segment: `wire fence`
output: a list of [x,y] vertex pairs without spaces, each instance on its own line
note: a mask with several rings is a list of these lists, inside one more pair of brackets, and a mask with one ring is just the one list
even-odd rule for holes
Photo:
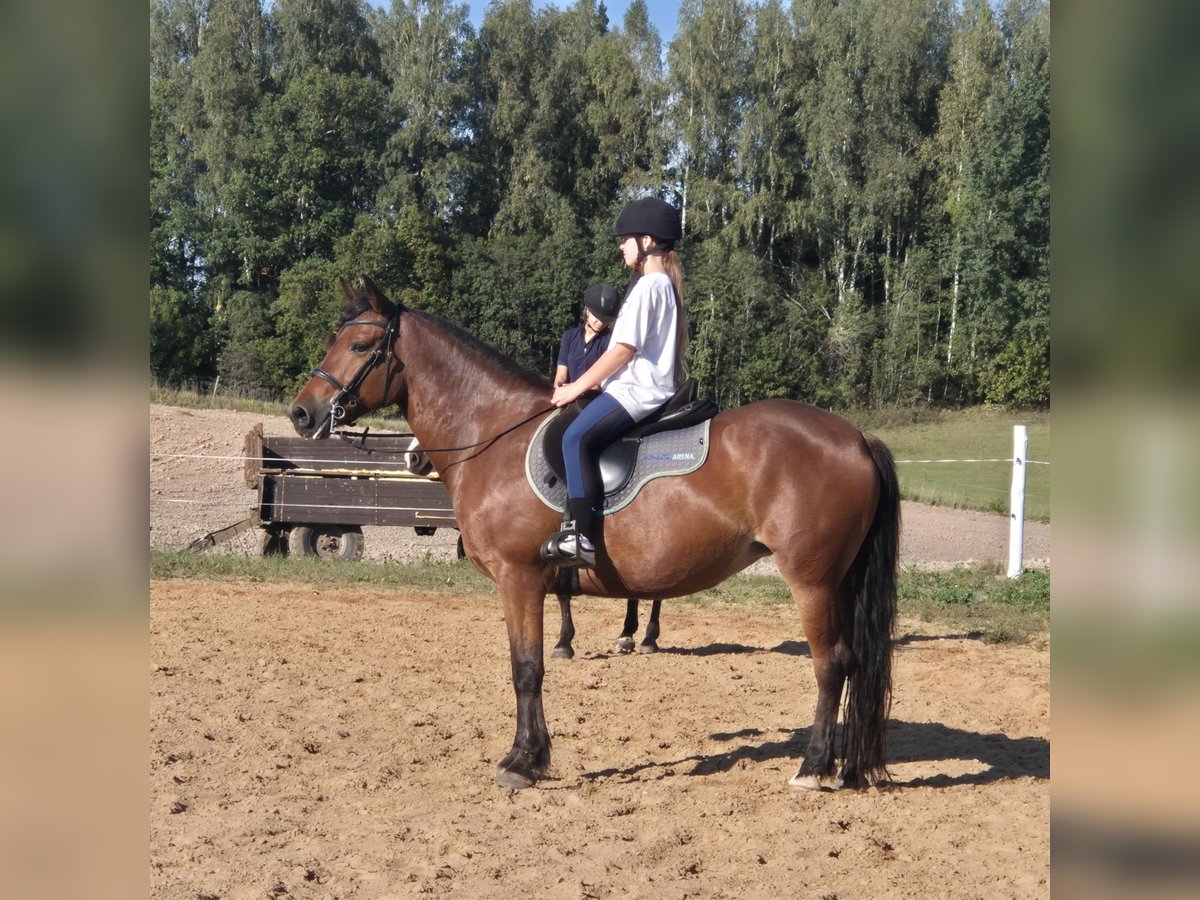
[[[191,460],[226,461],[244,466],[248,461],[263,464],[280,462],[278,457],[260,457],[231,454],[163,453],[153,452],[150,456],[151,460]],[[946,464],[1012,464],[1017,461],[1013,457],[1000,458],[925,459],[894,459],[895,465]],[[212,507],[229,505],[227,500],[217,498],[206,499],[153,496],[150,503],[171,504]],[[371,468],[401,472],[409,469],[408,463],[404,459],[390,460],[383,459],[371,461]],[[961,486],[1002,496],[1008,493],[1008,486],[999,487],[975,481]],[[288,457],[289,464],[329,464],[329,458]],[[390,511],[402,508],[386,506],[357,506],[353,508],[368,511]],[[1027,465],[1050,466],[1050,461],[1024,460]],[[330,505],[315,508],[341,509],[350,507]],[[290,504],[278,504],[283,508]],[[365,476],[368,470],[361,469]]]

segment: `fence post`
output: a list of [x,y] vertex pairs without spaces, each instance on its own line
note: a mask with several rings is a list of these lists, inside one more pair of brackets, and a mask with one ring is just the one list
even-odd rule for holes
[[1009,560],[1007,574],[1009,578],[1017,578],[1023,573],[1023,547],[1024,515],[1028,434],[1026,425],[1015,425],[1013,433],[1013,468],[1010,498]]

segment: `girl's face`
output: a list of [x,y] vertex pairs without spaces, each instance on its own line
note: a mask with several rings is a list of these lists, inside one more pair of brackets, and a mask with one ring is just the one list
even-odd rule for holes
[[595,333],[600,333],[608,326],[595,316],[590,310],[585,308],[584,312],[585,322],[588,329]]
[[639,238],[635,235],[621,235],[619,246],[623,255],[624,263],[631,268],[638,269]]

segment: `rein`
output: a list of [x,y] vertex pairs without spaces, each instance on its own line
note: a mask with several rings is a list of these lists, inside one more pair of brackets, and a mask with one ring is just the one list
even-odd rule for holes
[[[380,362],[381,358],[385,360],[385,392],[390,381],[392,362],[395,358],[394,345],[397,335],[401,310],[397,309],[386,325],[370,320],[353,320],[342,325],[339,331],[352,325],[368,325],[382,329],[384,333],[379,342],[351,380],[344,384],[337,378],[319,366],[312,370],[312,376],[320,378],[335,388],[338,392],[330,401],[329,430],[346,419],[348,414],[347,407],[354,410],[359,404],[356,391],[368,375]],[[490,437],[472,444],[456,447],[434,448],[421,447],[424,452],[460,452],[488,446],[518,428],[557,408],[552,405],[538,411]],[[356,436],[365,448],[366,429],[360,433],[337,432],[339,437],[351,443]],[[397,360],[397,373],[404,368],[404,362]]]
[[[549,412],[555,411],[556,407],[550,405],[519,421],[498,433],[473,444],[454,447],[432,448],[421,446],[420,450],[425,453],[434,452],[458,452],[488,446],[520,427]],[[354,438],[358,438],[365,447],[365,439],[369,428],[360,433],[353,433],[342,431],[337,432],[338,436],[347,441],[352,443]],[[406,451],[391,451],[395,452],[408,452]]]

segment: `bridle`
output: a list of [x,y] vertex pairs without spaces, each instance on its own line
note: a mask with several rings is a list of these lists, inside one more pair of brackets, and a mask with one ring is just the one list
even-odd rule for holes
[[[348,415],[361,404],[356,391],[372,370],[379,365],[381,358],[385,363],[385,395],[392,376],[392,366],[395,359],[395,375],[404,369],[404,363],[395,357],[394,346],[398,333],[401,310],[397,309],[386,325],[371,320],[355,320],[342,324],[334,336],[351,325],[368,325],[382,329],[384,333],[379,342],[351,380],[345,384],[319,366],[311,371],[312,376],[320,378],[331,385],[339,392],[329,402],[329,415],[317,436],[331,432],[334,427],[346,422]],[[420,448],[425,452],[456,452],[488,447],[500,438],[533,420],[556,409],[551,406],[542,409],[490,437],[472,444],[456,447]],[[338,434],[348,439],[352,436],[343,431]],[[365,430],[360,437],[365,439]],[[458,460],[454,465],[466,460]]]
[[357,391],[367,376],[382,360],[385,365],[385,394],[391,381],[393,360],[396,364],[396,374],[404,368],[403,363],[395,357],[394,346],[398,333],[400,311],[398,308],[386,325],[376,321],[356,319],[345,323],[338,329],[338,333],[345,328],[354,325],[367,325],[379,328],[384,332],[379,342],[348,383],[343,384],[339,379],[319,366],[311,371],[312,376],[320,378],[334,387],[338,393],[330,400],[328,423],[330,428],[346,422],[347,418],[360,404]]

